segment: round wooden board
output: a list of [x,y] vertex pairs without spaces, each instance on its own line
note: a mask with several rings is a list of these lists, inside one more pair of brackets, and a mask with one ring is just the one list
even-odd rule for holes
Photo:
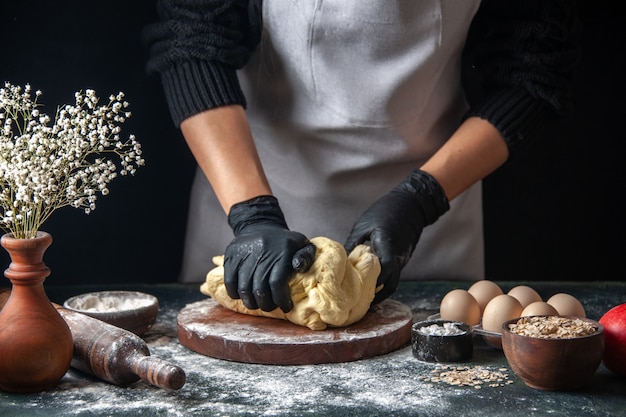
[[329,328],[319,331],[314,331],[281,319],[252,316],[235,312],[223,307],[213,300],[209,299],[186,305],[179,313],[177,319],[178,335],[180,343],[193,351],[216,358],[240,362],[262,364],[295,365],[348,362],[384,354],[395,350],[409,343],[411,336],[412,312],[408,306],[394,300],[386,300],[372,307],[365,317],[355,324],[341,328]]

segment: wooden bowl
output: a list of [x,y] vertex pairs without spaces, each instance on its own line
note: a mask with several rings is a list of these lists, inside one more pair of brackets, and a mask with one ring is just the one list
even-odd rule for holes
[[90,316],[134,333],[139,336],[143,335],[154,323],[157,317],[159,308],[158,299],[152,295],[135,291],[102,291],[82,294],[67,299],[64,303],[65,308]]
[[[577,337],[548,339],[548,338],[524,336],[513,332],[509,329],[509,325],[517,322],[519,318],[505,321],[502,326],[502,345],[505,356],[514,373],[522,379],[526,385],[535,389],[556,391],[577,389],[589,382],[599,367],[604,351],[604,328],[599,322],[589,319],[577,318],[593,325],[597,329],[591,335]],[[538,317],[550,317],[548,316],[534,316]],[[572,319],[577,317],[566,317]]]

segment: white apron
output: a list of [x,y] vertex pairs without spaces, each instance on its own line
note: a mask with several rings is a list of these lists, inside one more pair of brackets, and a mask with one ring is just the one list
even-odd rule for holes
[[[250,62],[240,74],[240,80],[248,101],[247,112],[256,144],[274,194],[278,199],[290,228],[309,237],[325,236],[343,243],[359,215],[377,199],[401,181],[412,169],[420,167],[456,130],[467,107],[460,83],[460,60],[466,34],[480,1],[428,0],[265,0],[263,6],[264,35]],[[456,279],[475,280],[484,278],[484,259],[481,184],[477,184],[451,202],[451,209],[434,224],[424,230],[413,257],[403,271],[402,279]],[[183,269],[180,280],[184,282],[203,281],[207,272],[212,268],[211,257],[223,253],[233,236],[222,210],[203,174],[198,170],[193,186]]]

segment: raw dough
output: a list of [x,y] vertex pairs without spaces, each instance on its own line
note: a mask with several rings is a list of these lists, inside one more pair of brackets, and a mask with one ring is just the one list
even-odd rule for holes
[[356,322],[366,314],[374,297],[377,279],[381,269],[378,257],[372,253],[369,246],[359,245],[348,256],[342,245],[323,236],[311,239],[317,248],[315,261],[307,273],[297,273],[289,284],[294,307],[286,314],[279,308],[267,313],[260,309],[248,310],[239,299],[231,299],[227,294],[224,284],[223,256],[217,256],[212,259],[216,267],[210,271],[200,289],[202,293],[211,297],[223,306],[232,310],[246,314],[284,319],[296,324],[315,330],[322,330],[329,326],[334,327],[344,327]]

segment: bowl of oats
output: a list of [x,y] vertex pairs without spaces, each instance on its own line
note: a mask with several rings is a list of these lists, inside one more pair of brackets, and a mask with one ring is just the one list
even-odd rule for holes
[[575,390],[589,383],[600,365],[604,349],[604,327],[598,322],[590,319],[570,316],[548,315],[544,316],[528,316],[505,321],[502,326],[502,345],[505,356],[511,368],[529,387],[542,390],[560,391]]

